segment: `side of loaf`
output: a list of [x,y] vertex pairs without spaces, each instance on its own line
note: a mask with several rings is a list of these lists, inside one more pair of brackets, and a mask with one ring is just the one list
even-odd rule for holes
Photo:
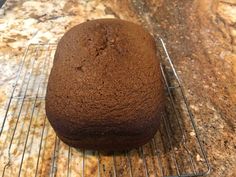
[[157,130],[160,123],[161,112],[164,108],[164,88],[161,79],[160,62],[156,55],[156,49],[155,42],[152,36],[140,26],[133,23],[122,20],[114,19],[101,19],[86,22],[78,25],[69,30],[62,38],[59,43],[55,54],[53,66],[50,75],[47,89],[46,100],[46,114],[51,124],[59,138],[67,144],[74,147],[97,150],[122,150],[137,147],[146,143],[153,137]]

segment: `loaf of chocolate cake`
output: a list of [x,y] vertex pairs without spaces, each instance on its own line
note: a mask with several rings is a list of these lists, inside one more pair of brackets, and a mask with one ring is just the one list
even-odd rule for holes
[[77,25],[65,33],[58,44],[48,84],[46,98],[46,114],[50,123],[61,140],[67,144],[74,147],[97,150],[123,150],[137,147],[146,143],[153,137],[157,130],[160,123],[161,112],[163,111],[165,99],[164,94],[164,88],[161,77],[160,66],[160,61],[156,54],[156,48],[154,39],[144,28],[136,24],[122,20],[114,19],[100,19],[90,21]]

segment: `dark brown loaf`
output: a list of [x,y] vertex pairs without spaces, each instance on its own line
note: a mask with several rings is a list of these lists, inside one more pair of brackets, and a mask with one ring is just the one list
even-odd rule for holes
[[121,150],[136,147],[144,144],[153,137],[158,128],[160,117],[164,107],[164,93],[159,64],[159,60],[156,56],[155,42],[152,36],[140,26],[133,23],[121,20],[111,19],[101,19],[87,22],[78,25],[69,30],[62,38],[59,43],[55,55],[54,62],[49,79],[46,97],[46,113],[49,121],[57,134],[63,141],[69,145],[80,148],[103,150]]

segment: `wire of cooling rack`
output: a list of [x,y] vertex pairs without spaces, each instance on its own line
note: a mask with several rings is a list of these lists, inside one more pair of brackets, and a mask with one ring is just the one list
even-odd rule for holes
[[19,66],[17,78],[5,109],[5,113],[1,121],[0,138],[0,142],[5,142],[0,144],[0,161],[1,159],[0,170],[1,176],[48,176],[52,177],[57,176],[65,176],[69,177],[76,176],[99,176],[97,177],[110,176],[116,177],[123,176],[132,177],[139,176],[172,177],[203,176],[207,175],[210,171],[210,166],[206,156],[206,153],[201,143],[195,122],[186,98],[179,78],[169,54],[163,39],[159,38],[160,43],[161,69],[168,99],[168,104],[166,112],[162,113],[162,124],[160,129],[152,140],[147,144],[139,148],[120,154],[115,153],[107,155],[100,152],[92,152],[84,150],[77,150],[66,145],[57,137],[46,118],[44,107],[44,101],[48,77],[52,65],[53,57],[56,48],[56,44],[33,44],[29,45]]
[[[198,144],[201,152],[204,158],[207,168],[207,169],[205,172],[199,173],[197,175],[196,168],[193,163],[193,159],[189,150],[186,145],[186,137],[182,127],[179,120],[178,116],[177,116],[178,124],[180,128],[181,132],[183,136],[182,142],[185,150],[190,156],[190,162],[195,176],[204,176],[210,173],[211,168],[204,149],[200,139],[196,124],[194,120],[194,118],[189,106],[189,104],[183,90],[183,87],[180,80],[173,63],[169,55],[168,51],[164,42],[162,38],[159,37],[159,38],[169,64],[170,64],[172,71],[174,74],[177,81],[178,85],[177,87],[179,88],[186,107],[188,114],[188,118],[190,118],[192,127],[193,127]],[[168,82],[162,66],[161,65],[161,70],[163,74],[163,77],[165,81],[166,87],[168,91],[169,95],[171,99],[171,103],[174,108],[174,104],[173,97],[170,92],[170,89],[174,88],[168,85]],[[176,111],[176,109],[174,109],[175,115],[177,115]],[[178,172],[178,176],[182,176],[179,174]]]

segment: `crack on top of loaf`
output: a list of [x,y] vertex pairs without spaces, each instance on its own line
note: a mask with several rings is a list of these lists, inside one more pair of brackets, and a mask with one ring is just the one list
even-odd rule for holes
[[97,24],[97,28],[99,28],[101,33],[102,33],[102,37],[101,35],[102,40],[100,44],[95,49],[95,57],[98,57],[105,53],[106,53],[106,49],[113,49],[121,56],[124,51],[123,46],[121,46],[117,43],[119,43],[119,36],[117,30],[115,30],[111,29],[111,27],[101,24]]
[[108,46],[109,44],[108,34],[107,27],[105,26],[100,26],[103,32],[104,36],[103,40],[102,45],[98,47],[99,48],[95,50],[97,51],[96,56],[97,56],[101,55]]

